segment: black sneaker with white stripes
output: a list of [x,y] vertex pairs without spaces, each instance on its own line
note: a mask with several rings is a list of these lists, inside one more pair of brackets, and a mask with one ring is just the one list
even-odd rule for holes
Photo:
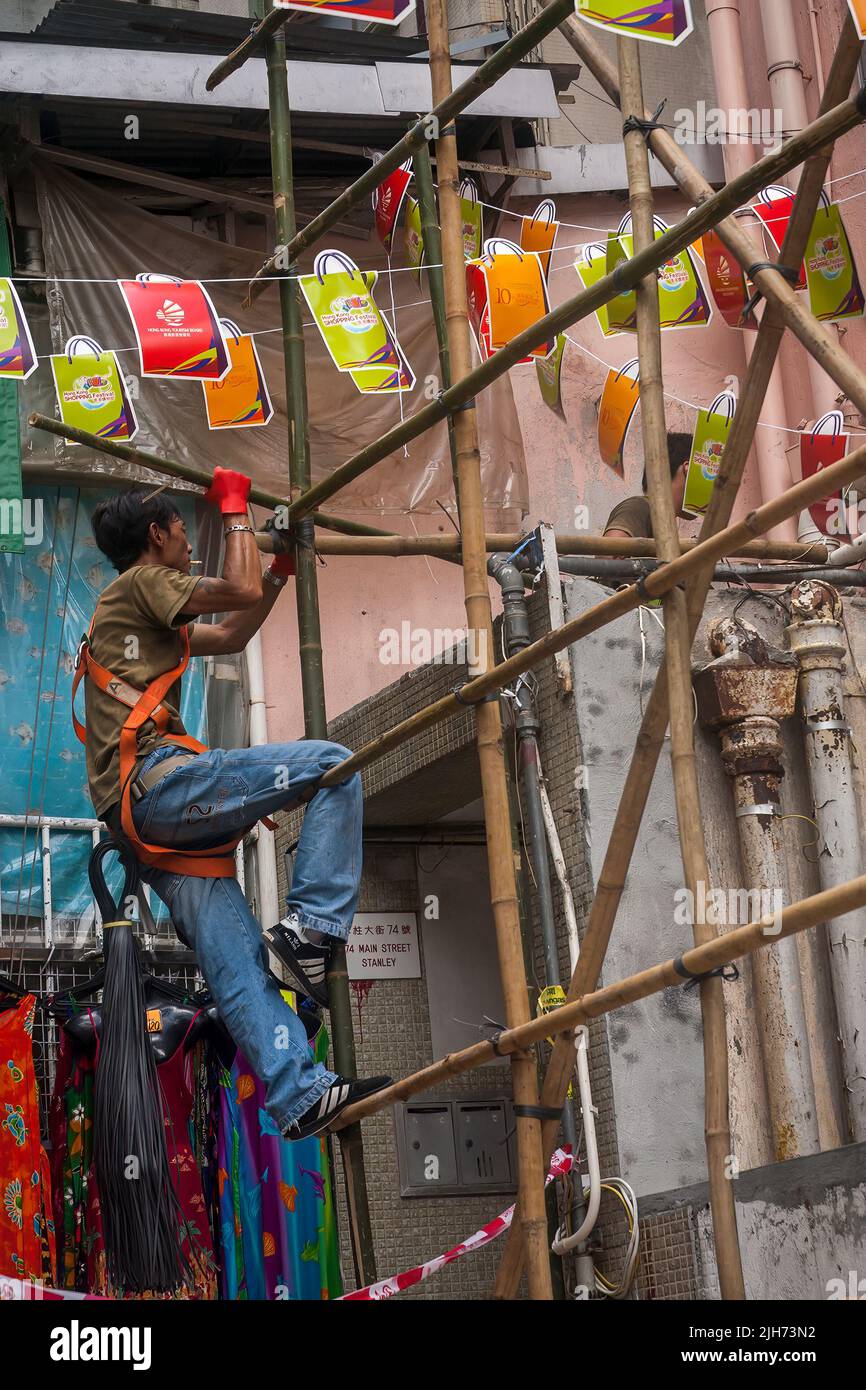
[[321,1134],[329,1128],[340,1113],[350,1105],[391,1085],[392,1078],[385,1076],[348,1081],[338,1076],[313,1107],[302,1115],[299,1120],[284,1131],[284,1139],[295,1141]]
[[306,940],[298,919],[293,913],[263,932],[269,971],[284,988],[299,991],[311,998],[323,1008],[329,1007],[326,975],[331,952],[330,944],[316,945]]

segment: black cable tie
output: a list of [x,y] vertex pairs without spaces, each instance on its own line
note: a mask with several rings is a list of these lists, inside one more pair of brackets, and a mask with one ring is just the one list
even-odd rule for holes
[[738,980],[740,973],[736,964],[731,963],[706,972],[698,973],[692,972],[685,964],[681,953],[673,962],[674,969],[681,977],[687,981],[686,990],[697,984],[712,978],[720,978],[725,982],[732,982]]
[[497,1057],[503,1058],[508,1054],[503,1054],[499,1046],[499,1042],[501,1038],[503,1030],[496,1030],[487,1040],[492,1047],[494,1052]]
[[471,397],[464,403],[454,406],[449,406],[444,399],[445,391],[441,390],[435,394],[434,398],[442,410],[445,416],[452,415],[475,408],[475,396]]
[[485,703],[494,701],[498,699],[498,695],[495,691],[481,697],[479,700],[468,700],[463,698],[461,691],[471,682],[465,681],[453,686],[451,692],[460,704],[468,708],[481,703]]
[[[799,270],[773,261],[764,260],[755,262],[746,269],[746,274],[749,280],[753,280],[756,273],[762,270],[773,270],[780,274],[789,284],[794,285],[798,283],[800,274]],[[763,297],[763,292],[755,286],[753,294],[744,306],[740,319],[745,320],[753,310],[758,301]]]
[[652,132],[663,127],[658,119],[665,107],[667,98],[662,98],[651,118],[643,118],[633,115],[629,116],[624,123],[622,129],[623,135],[636,131],[640,132],[647,143]]
[[452,136],[456,138],[457,132],[456,124],[453,122],[447,126],[440,129],[438,137],[439,139]]
[[519,1118],[525,1118],[543,1120],[561,1120],[562,1114],[562,1107],[556,1108],[540,1105],[534,1105],[512,1104],[513,1113]]
[[652,601],[655,596],[651,595],[646,588],[646,582],[649,576],[648,574],[643,574],[638,580],[635,587],[639,597],[648,601]]

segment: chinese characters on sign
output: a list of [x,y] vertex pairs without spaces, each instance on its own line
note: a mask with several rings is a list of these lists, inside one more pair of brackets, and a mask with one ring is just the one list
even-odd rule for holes
[[382,913],[355,913],[347,947],[348,976],[350,980],[399,979],[421,978],[421,971],[416,912],[386,912]]

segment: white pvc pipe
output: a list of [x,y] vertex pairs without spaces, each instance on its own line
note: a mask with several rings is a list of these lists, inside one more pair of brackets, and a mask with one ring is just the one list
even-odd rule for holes
[[[795,610],[795,619],[788,631],[790,645],[802,661],[799,685],[805,752],[820,843],[817,861],[821,889],[831,889],[863,872],[862,836],[855,797],[852,738],[848,726],[842,667],[848,656],[843,625],[831,619],[800,621]],[[866,1141],[866,910],[860,909],[850,916],[826,921],[831,975],[839,1029],[846,1105],[853,1141]]]
[[588,1060],[588,1029],[584,1024],[575,1028],[576,1052],[576,1064],[590,1184],[586,1217],[577,1231],[568,1236],[561,1236],[561,1227],[551,1246],[554,1253],[561,1256],[573,1250],[587,1239],[594,1228],[598,1218],[601,1194],[601,1180],[595,1124],[595,1112],[592,1101]]
[[[281,917],[279,898],[275,841],[274,833],[260,822],[255,844],[259,902],[259,917],[264,926],[274,925]],[[248,688],[249,710],[249,746],[260,746],[268,742],[268,733],[261,638],[257,632],[248,643],[244,651]]]
[[580,946],[577,919],[571,887],[568,881],[566,865],[543,775],[543,770],[539,761],[539,782],[542,810],[548,842],[556,873],[563,895],[563,905],[566,918],[570,967],[572,976],[579,958]]

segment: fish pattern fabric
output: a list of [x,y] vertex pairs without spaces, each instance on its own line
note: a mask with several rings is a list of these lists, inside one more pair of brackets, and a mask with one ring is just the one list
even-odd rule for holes
[[39,1104],[32,1045],[35,997],[30,993],[16,1004],[0,1010],[0,1274],[34,1283],[53,1285],[55,1240],[49,1164],[40,1137]]
[[[343,1294],[326,1140],[320,1136],[290,1143],[284,1140],[264,1108],[264,1087],[239,1050],[230,1069],[220,1067],[219,1084],[220,1115],[217,1181],[221,1250],[221,1296],[228,1300],[335,1300]],[[328,1050],[328,1035],[322,1027],[311,1045],[316,1061],[325,1061]]]

